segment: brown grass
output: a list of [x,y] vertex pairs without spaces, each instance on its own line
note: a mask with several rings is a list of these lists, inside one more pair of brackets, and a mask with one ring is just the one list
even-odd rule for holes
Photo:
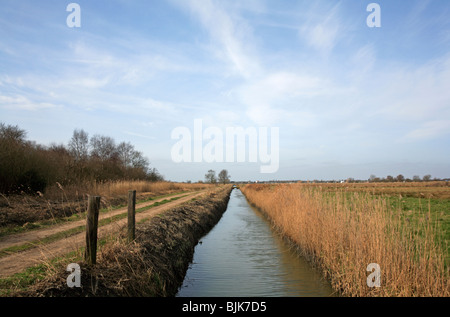
[[[32,285],[23,290],[16,289],[8,296],[41,297],[92,297],[96,296],[133,297],[141,296],[150,297],[174,297],[183,281],[187,269],[192,259],[195,246],[200,238],[206,234],[220,219],[227,206],[232,186],[213,186],[211,190],[203,195],[199,199],[180,205],[136,226],[136,240],[132,242],[127,242],[125,230],[110,236],[99,251],[96,266],[90,267],[83,261],[77,261],[81,268],[81,288],[67,288],[66,279],[68,275],[66,270],[67,260],[49,264],[50,268],[44,277]],[[81,257],[80,251],[77,256]]]
[[[348,296],[449,296],[449,269],[445,267],[445,253],[439,246],[434,237],[437,229],[425,212],[413,227],[401,222],[399,213],[391,208],[384,197],[365,194],[363,191],[348,192],[344,190],[330,190],[330,187],[310,186],[303,184],[280,184],[278,185],[246,185],[241,188],[248,200],[266,214],[272,221],[275,227],[289,239],[298,245],[303,254],[329,278],[333,286],[341,295]],[[381,287],[370,288],[367,284],[367,278],[370,273],[365,270],[370,263],[378,263],[381,268]]]
[[71,200],[84,199],[86,195],[97,195],[108,198],[115,197],[127,194],[129,190],[135,190],[140,193],[151,194],[157,196],[176,192],[197,190],[206,188],[211,185],[199,183],[194,183],[190,184],[186,183],[160,182],[138,181],[122,181],[96,182],[89,182],[73,185],[65,185],[64,187],[57,183],[47,189],[44,194],[44,197],[51,200]]
[[214,186],[209,184],[160,182],[136,181],[115,181],[113,182],[87,182],[82,184],[72,185],[62,185],[57,183],[50,187],[43,193],[39,192],[35,195],[21,194],[23,195],[0,196],[0,234],[3,227],[14,227],[32,223],[48,219],[53,219],[71,216],[85,211],[87,207],[86,204],[88,195],[98,195],[102,197],[102,208],[109,208],[126,204],[128,200],[128,190],[137,190],[137,200],[145,200],[154,197],[177,193],[199,190],[209,188],[213,189]]
[[367,183],[369,182],[361,183],[315,183],[303,184],[303,186],[316,187],[320,187],[327,191],[343,190],[357,192],[366,192],[375,194],[398,195],[421,198],[450,199],[450,182],[446,181],[431,181],[427,182],[379,182]]

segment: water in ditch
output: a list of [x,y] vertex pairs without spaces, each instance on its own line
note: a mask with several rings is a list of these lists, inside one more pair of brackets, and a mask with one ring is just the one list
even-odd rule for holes
[[193,259],[177,295],[179,297],[322,297],[333,296],[333,291],[329,283],[303,259],[296,254],[283,239],[278,236],[271,228],[269,223],[260,212],[251,207],[239,189],[233,189],[227,210],[219,222],[200,242],[196,247]]

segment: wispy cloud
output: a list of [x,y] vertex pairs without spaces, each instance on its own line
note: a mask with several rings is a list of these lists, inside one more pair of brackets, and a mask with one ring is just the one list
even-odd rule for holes
[[450,120],[437,120],[426,122],[420,125],[420,127],[409,132],[402,140],[407,141],[418,141],[427,140],[444,137],[448,136],[450,133]]
[[[323,55],[329,55],[338,42],[339,39],[345,31],[344,24],[339,15],[339,3],[338,3],[328,11],[318,18],[314,15],[310,15],[311,18],[309,19],[300,27],[299,32],[300,37],[305,41],[307,45],[311,47]],[[317,7],[312,9],[317,10]]]
[[[374,156],[374,160],[402,160],[403,154],[422,141],[449,139],[450,97],[450,23],[448,19],[450,7],[446,2],[413,0],[406,5],[400,0],[380,0],[384,25],[376,30],[365,27],[366,5],[349,1],[272,1],[174,0],[139,2],[99,0],[82,4],[82,29],[69,29],[65,24],[65,6],[56,7],[53,2],[44,2],[38,6],[30,0],[21,0],[20,5],[13,1],[5,1],[0,12],[0,119],[14,123],[20,118],[42,131],[42,120],[48,120],[70,129],[79,122],[98,131],[125,134],[137,143],[148,144],[150,156],[168,157],[170,153],[170,129],[180,126],[191,126],[195,118],[202,118],[205,126],[280,126],[281,143],[288,147],[282,153],[282,165],[297,168],[301,165],[328,160],[341,162]],[[176,173],[169,163],[165,173]],[[390,153],[394,145],[399,147],[398,153]],[[299,157],[305,158],[302,162],[290,160]]]
[[223,5],[226,3],[213,0],[189,0],[187,1],[177,1],[176,4],[185,7],[197,18],[210,35],[211,39],[218,47],[212,49],[218,57],[225,59],[231,64],[234,72],[246,78],[249,78],[259,73],[260,67],[257,55],[251,46],[252,40],[252,33],[251,26],[237,16],[233,16]]
[[413,68],[400,65],[392,67],[388,69],[383,68],[382,72],[378,71],[375,75],[375,79],[373,87],[373,100],[377,100],[377,112],[388,117],[404,120],[414,120],[412,121],[429,120],[450,116],[450,91],[448,88],[450,81],[450,57],[446,56],[429,62],[423,65]]
[[157,138],[153,136],[149,136],[134,132],[127,131],[123,131],[123,133],[131,136],[136,136],[140,138],[151,139],[149,140],[154,140]]
[[30,100],[24,96],[15,96],[13,97],[0,95],[0,108],[9,109],[15,109],[31,111],[36,111],[44,109],[55,108],[59,107],[58,105],[47,102],[38,102]]
[[309,126],[311,122],[312,115],[302,110],[302,100],[318,95],[322,89],[321,79],[310,76],[302,76],[295,73],[285,72],[280,72],[276,73],[271,73],[257,81],[251,82],[241,87],[240,92],[240,97],[242,101],[247,107],[247,114],[250,120],[258,125],[267,126],[283,124],[290,122],[289,124]]

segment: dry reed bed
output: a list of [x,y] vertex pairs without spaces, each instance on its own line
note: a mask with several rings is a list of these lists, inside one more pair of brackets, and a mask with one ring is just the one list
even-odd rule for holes
[[87,199],[88,195],[98,195],[102,197],[102,208],[113,208],[111,207],[128,204],[128,190],[137,190],[137,200],[143,200],[153,197],[176,193],[200,190],[215,187],[211,184],[160,182],[138,181],[112,181],[108,182],[86,182],[80,184],[64,185],[57,183],[50,187],[43,193],[38,193],[35,195],[25,195],[0,196],[0,228],[21,226],[32,223],[48,219],[54,219],[69,216],[85,211],[87,207]]
[[[434,239],[436,228],[426,213],[413,229],[406,224],[401,223],[399,213],[391,209],[384,198],[356,192],[350,193],[343,191],[329,192],[318,186],[311,187],[300,184],[246,185],[241,188],[250,203],[265,213],[279,231],[298,246],[303,255],[322,271],[331,282],[334,289],[344,296],[449,296],[449,269],[444,267],[445,253]],[[381,287],[368,287],[367,278],[370,273],[366,271],[369,263],[378,263],[381,269]]]
[[55,184],[47,189],[44,195],[47,199],[56,200],[70,200],[85,199],[86,195],[97,195],[110,198],[128,194],[128,190],[135,190],[140,193],[150,193],[156,195],[161,195],[177,191],[186,191],[197,190],[207,188],[210,184],[197,183],[187,184],[189,183],[158,182],[142,181],[138,180],[134,181],[124,180],[119,181],[97,182],[87,182],[76,184],[69,184],[62,186],[58,183]]

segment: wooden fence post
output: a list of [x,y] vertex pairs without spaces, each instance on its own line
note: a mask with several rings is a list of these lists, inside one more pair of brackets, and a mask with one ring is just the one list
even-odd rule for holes
[[130,242],[134,240],[135,238],[135,215],[136,195],[136,190],[131,190],[129,191],[128,200],[128,241]]
[[88,196],[88,209],[87,213],[86,234],[86,241],[85,260],[88,265],[92,265],[96,264],[97,242],[98,218],[99,214],[100,204],[101,197],[97,196]]

